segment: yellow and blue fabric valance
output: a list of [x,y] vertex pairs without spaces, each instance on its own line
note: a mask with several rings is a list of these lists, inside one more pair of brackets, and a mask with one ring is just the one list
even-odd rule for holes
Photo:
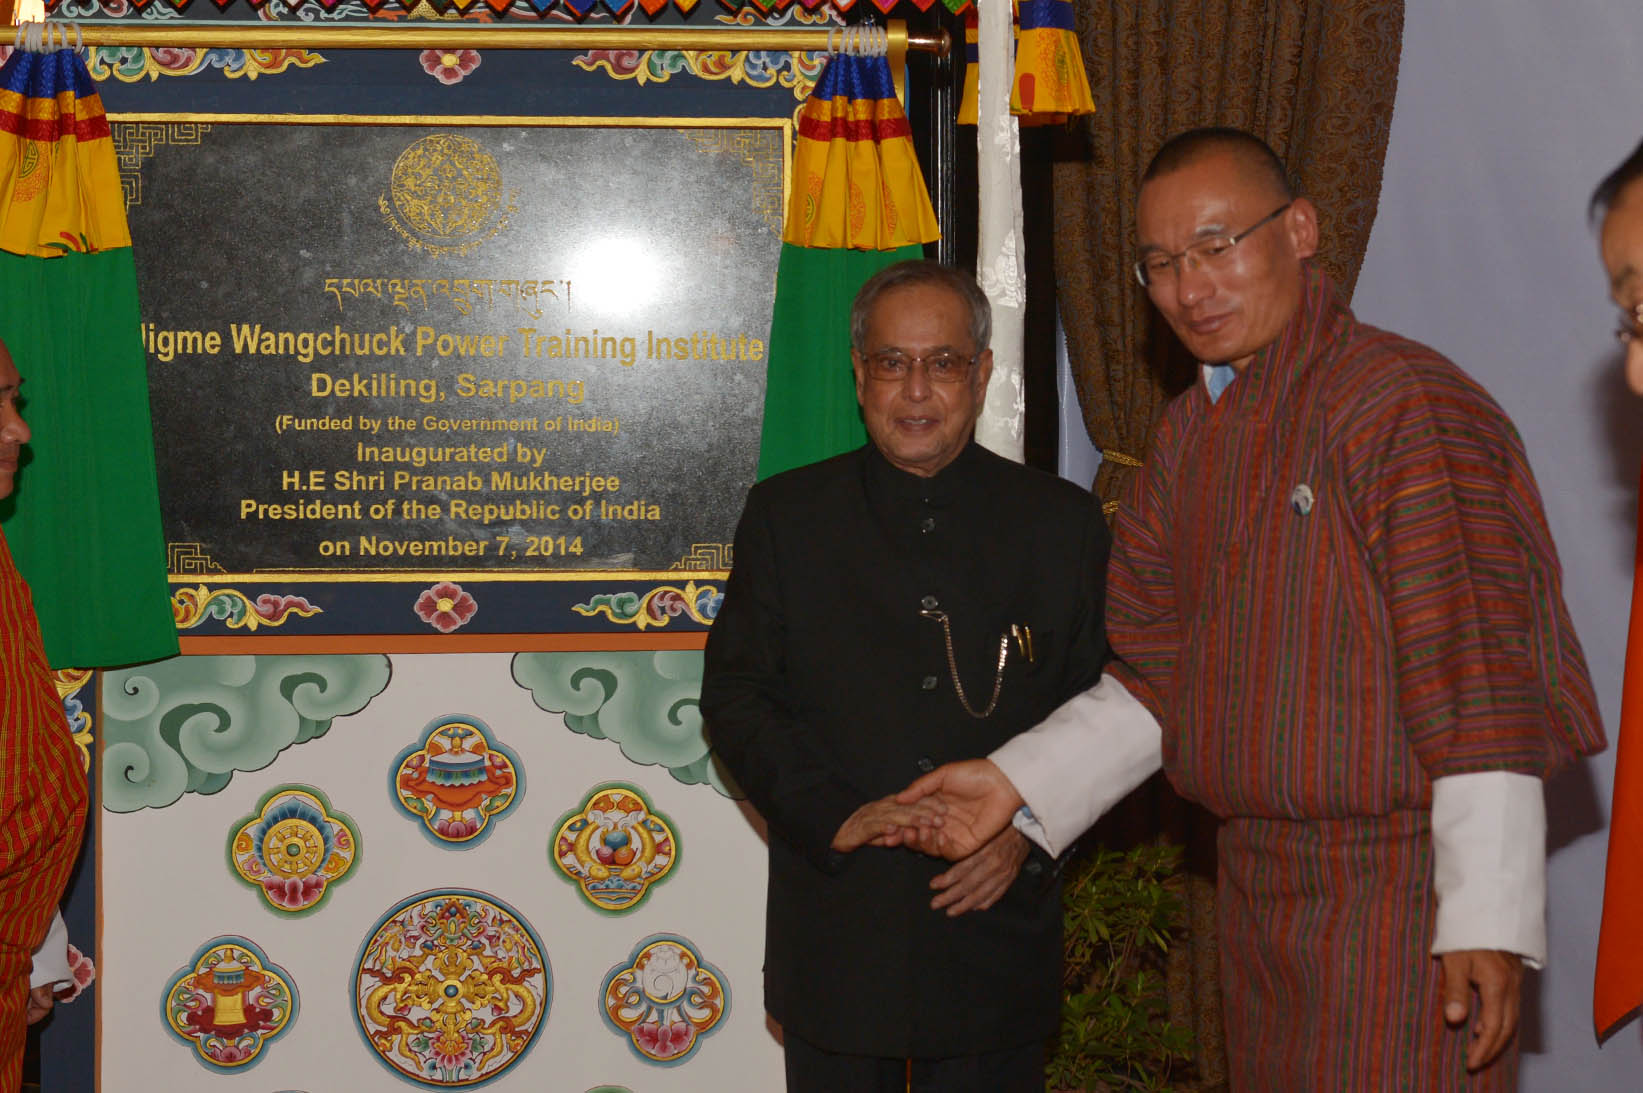
[[979,60],[978,20],[975,12],[972,8],[964,13],[964,54],[966,63],[965,76],[962,88],[957,123],[961,125],[977,125],[979,89]]
[[895,93],[889,65],[884,56],[833,55],[800,114],[791,190],[783,236],[784,242],[810,247],[882,250],[934,241],[940,233],[911,138],[910,126]]
[[108,125],[99,96],[83,63],[71,49],[46,53],[14,52],[0,71],[0,249],[21,255],[52,256],[72,251],[91,252],[130,246],[118,169]]
[[1063,122],[1070,116],[1093,113],[1094,105],[1076,35],[1075,14],[1071,0],[1024,0],[1019,4],[1015,76],[1011,97],[1011,112],[1019,116],[1024,124],[1047,124]]
[[[1075,13],[1071,0],[1022,0],[1017,7],[1015,72],[1011,92],[1011,113],[1024,125],[1059,124],[1073,116],[1094,113],[1094,104],[1076,34]],[[975,13],[967,10],[965,35],[967,67],[957,120],[960,125],[976,125],[979,69]]]

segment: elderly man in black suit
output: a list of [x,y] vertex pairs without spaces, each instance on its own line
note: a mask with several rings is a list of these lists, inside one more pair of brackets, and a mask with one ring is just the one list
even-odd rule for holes
[[766,1008],[783,1025],[789,1093],[928,1090],[946,1093],[1037,1093],[1043,1089],[1043,1050],[1057,1023],[1061,958],[1059,893],[1053,866],[1011,829],[952,866],[884,844],[886,832],[923,818],[893,800],[908,780],[951,760],[984,755],[1099,679],[1104,660],[1103,589],[1109,539],[1098,508],[1086,491],[983,450],[972,437],[992,369],[989,303],[971,276],[934,263],[909,261],[885,269],[863,285],[850,315],[855,386],[870,440],[863,448],[773,477],[752,488],[736,535],[733,573],[707,645],[702,706],[716,753],[768,823],[770,856],[765,974]]

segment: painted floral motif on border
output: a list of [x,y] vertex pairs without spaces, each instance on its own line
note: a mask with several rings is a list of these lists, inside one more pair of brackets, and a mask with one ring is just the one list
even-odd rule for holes
[[311,786],[288,785],[275,788],[260,801],[257,812],[245,818],[229,840],[229,863],[244,882],[260,889],[267,905],[275,912],[299,916],[317,909],[333,885],[344,880],[355,864],[359,850],[354,821],[344,814],[333,811],[325,795]]
[[127,83],[158,80],[163,77],[185,77],[218,69],[228,78],[255,79],[259,76],[280,74],[290,68],[309,68],[325,62],[325,58],[312,51],[288,48],[247,50],[223,48],[200,49],[176,47],[104,47],[88,49],[87,69],[95,80],[113,79]]
[[478,605],[473,595],[454,582],[441,581],[422,591],[413,604],[413,610],[421,620],[442,633],[451,633],[463,626],[477,613]]
[[[589,72],[603,71],[613,80],[632,80],[640,85],[668,82],[675,74],[683,72],[707,81],[726,81],[754,88],[784,87],[792,90],[796,100],[802,103],[810,94],[826,64],[826,52],[749,51],[592,50],[574,57],[572,64]],[[790,19],[762,17],[750,8],[716,17],[716,21],[724,24],[767,27],[834,23],[838,20],[825,11],[811,13],[796,6],[789,10]]]
[[265,593],[252,598],[238,589],[226,588],[213,590],[204,585],[191,588],[181,588],[173,593],[172,602],[175,624],[179,630],[193,629],[208,620],[220,620],[231,629],[243,629],[254,632],[260,627],[281,627],[294,615],[299,618],[307,618],[323,613],[323,609],[300,596]]
[[723,600],[723,594],[717,586],[689,581],[683,589],[670,585],[657,586],[642,596],[630,591],[596,594],[586,603],[573,605],[572,610],[586,618],[602,615],[612,623],[635,626],[640,630],[666,627],[672,618],[683,615],[700,624],[711,625]]
[[193,1047],[196,1059],[209,1070],[233,1072],[250,1067],[262,1058],[266,1048],[296,1020],[299,996],[288,971],[272,963],[256,944],[238,936],[223,936],[207,941],[168,983],[164,997],[164,1016],[169,1031]]
[[363,1037],[382,1063],[401,1078],[435,1088],[477,1086],[500,1076],[528,1052],[544,1023],[552,1002],[552,972],[538,935],[512,907],[483,893],[455,889],[420,893],[402,901],[381,917],[360,951],[354,978],[355,1016]]
[[467,715],[447,715],[429,723],[418,742],[398,753],[390,780],[390,791],[400,808],[419,821],[437,845],[454,848],[476,845],[487,837],[494,824],[517,803],[523,792],[523,775],[514,751],[497,742],[493,731],[481,720]]
[[[102,46],[86,48],[86,64],[91,76],[98,81],[113,79],[128,83],[158,80],[163,77],[185,77],[216,70],[228,78],[254,80],[260,76],[281,74],[291,68],[309,68],[326,62],[323,55],[304,49],[158,48]],[[47,7],[57,19],[118,19],[157,22],[181,19],[184,15],[163,5],[129,0],[62,0]],[[257,20],[276,22],[279,14],[273,5],[265,5],[255,12]],[[355,3],[338,4],[336,9],[353,8],[358,16],[366,13],[363,5]],[[298,18],[307,22],[313,17],[306,12]],[[319,18],[336,18],[334,13],[324,13]]]
[[657,934],[640,941],[625,964],[619,964],[606,975],[601,988],[603,1016],[609,1028],[628,1039],[633,1051],[648,1063],[673,1067],[687,1061],[699,1047],[702,1038],[714,1031],[729,1008],[728,990],[720,971],[702,959],[694,943],[675,934]]
[[653,810],[640,789],[626,783],[608,783],[592,790],[578,808],[562,816],[549,851],[560,874],[576,885],[584,897],[598,910],[620,914],[634,909],[642,903],[652,887],[667,878],[678,861],[678,842],[669,819]]

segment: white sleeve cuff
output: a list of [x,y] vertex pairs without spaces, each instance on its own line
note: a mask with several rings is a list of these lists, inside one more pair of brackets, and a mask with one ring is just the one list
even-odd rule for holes
[[34,953],[29,985],[31,989],[41,986],[56,986],[73,983],[73,975],[68,965],[67,953],[69,942],[68,931],[59,910],[54,915],[44,940]]
[[1502,770],[1441,777],[1434,781],[1432,815],[1437,910],[1432,953],[1485,949],[1517,953],[1531,967],[1540,968],[1546,959],[1545,900],[1545,806],[1540,778]]
[[990,756],[1027,803],[1027,811],[1016,814],[1014,826],[1053,857],[1058,856],[1102,814],[1161,767],[1161,728],[1150,712],[1110,675],[1103,675],[1099,683],[1064,703],[1042,723],[1006,742]]

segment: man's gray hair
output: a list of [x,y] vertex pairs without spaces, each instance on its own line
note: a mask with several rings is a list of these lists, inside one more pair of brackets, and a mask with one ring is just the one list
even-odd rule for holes
[[969,314],[969,330],[973,353],[979,354],[990,346],[992,323],[990,303],[974,277],[966,271],[932,261],[920,259],[900,262],[884,268],[867,280],[856,295],[850,314],[850,338],[852,347],[863,353],[868,317],[881,295],[893,289],[918,285],[930,285],[945,288],[961,299]]

